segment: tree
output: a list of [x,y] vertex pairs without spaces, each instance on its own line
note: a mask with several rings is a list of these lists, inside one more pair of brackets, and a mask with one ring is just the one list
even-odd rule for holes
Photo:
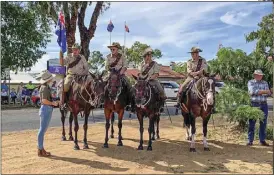
[[101,51],[93,51],[91,56],[89,60],[88,61],[89,67],[90,65],[90,70],[91,70],[96,74],[97,74],[101,73],[101,69],[105,66],[105,60],[102,53],[99,52]]
[[271,74],[268,70],[267,72],[268,67],[268,63],[266,59],[257,59],[256,55],[255,54],[257,53],[252,53],[248,56],[246,53],[239,49],[234,50],[231,48],[222,48],[218,51],[217,55],[217,59],[212,60],[209,65],[210,73],[219,74],[222,78],[226,84],[232,85],[238,88],[243,90],[247,90],[247,82],[252,79],[253,79],[253,73],[255,69],[262,69],[263,72],[264,70],[265,75],[264,79],[269,82],[272,82]]
[[253,31],[247,35],[246,36],[246,40],[247,42],[251,42],[257,40],[256,47],[256,52],[261,53],[259,54],[265,55],[266,53],[273,54],[274,54],[273,41],[274,30],[273,23],[274,14],[272,13],[264,17],[260,23],[258,23],[259,28],[257,31]]
[[[130,48],[126,48],[126,53],[128,62],[132,63],[135,65],[133,66],[138,66],[143,60],[142,54],[147,47],[149,47],[149,45],[141,43],[142,42],[136,41]],[[162,56],[162,54],[160,50],[158,49],[154,49],[153,57],[157,59],[161,58]]]
[[74,2],[66,2],[62,1],[58,2],[52,2],[41,1],[37,2],[29,2],[31,6],[35,8],[37,12],[44,15],[52,20],[57,24],[59,12],[63,9],[65,18],[66,36],[67,39],[68,53],[71,53],[71,48],[75,41],[75,35],[76,31],[77,21],[78,19],[78,25],[80,33],[81,43],[81,48],[82,46],[81,52],[85,57],[87,60],[89,56],[89,45],[90,41],[93,37],[96,29],[96,24],[100,13],[109,8],[110,3],[106,3],[101,1],[96,3],[96,7],[95,7],[89,24],[89,28],[85,27],[84,22],[87,6],[92,4],[92,2],[85,2],[87,1],[81,2],[78,1]]
[[187,72],[187,63],[185,62],[181,62],[174,64],[174,71],[182,74],[186,74]]
[[20,71],[26,70],[33,66],[37,61],[45,52],[41,50],[46,47],[46,46],[49,41],[50,33],[49,35],[50,29],[47,20],[43,18],[39,15],[35,14],[33,10],[27,7],[24,3],[20,2],[12,2],[3,1],[1,4],[1,46],[2,44],[1,53],[1,69],[3,72],[4,68],[9,68],[15,72]]
[[[95,7],[89,23],[89,27],[87,28],[84,23],[86,8],[87,8],[88,2],[82,2],[79,14],[78,25],[80,33],[81,45],[82,49],[81,50],[81,54],[82,54],[86,57],[84,58],[88,58],[90,54],[89,47],[90,41],[94,36],[95,30],[96,32],[97,23],[99,15],[109,8],[110,4],[111,3],[100,1],[98,1]],[[91,2],[89,4],[90,5],[93,3]]]

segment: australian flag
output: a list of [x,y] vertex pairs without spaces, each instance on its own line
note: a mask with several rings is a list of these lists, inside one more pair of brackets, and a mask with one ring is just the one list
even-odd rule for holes
[[109,25],[108,23],[107,30],[108,32],[112,32],[112,31],[114,28],[114,26],[111,20],[110,19]]
[[58,44],[61,48],[63,53],[65,53],[67,50],[66,40],[66,36],[65,21],[64,16],[61,11],[58,18],[58,21],[57,28],[55,33],[58,37],[57,42]]

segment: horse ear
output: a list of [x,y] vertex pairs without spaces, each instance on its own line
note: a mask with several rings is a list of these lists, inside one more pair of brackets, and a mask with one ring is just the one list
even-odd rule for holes
[[138,79],[139,78],[134,75],[131,76],[137,81]]

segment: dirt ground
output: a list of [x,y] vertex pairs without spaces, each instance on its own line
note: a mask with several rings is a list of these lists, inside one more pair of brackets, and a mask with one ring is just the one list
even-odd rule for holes
[[45,141],[45,148],[52,153],[52,157],[48,158],[41,158],[37,156],[37,130],[7,133],[2,133],[2,174],[12,173],[30,174],[94,174],[143,174],[190,173],[218,173],[273,174],[273,147],[260,147],[257,140],[254,147],[245,147],[246,137],[233,130],[233,125],[227,123],[222,119],[215,118],[215,130],[212,125],[212,121],[209,122],[208,140],[211,151],[207,152],[203,151],[202,138],[202,132],[201,119],[197,120],[196,153],[189,152],[190,143],[185,140],[185,128],[182,127],[183,123],[181,117],[172,117],[173,124],[167,119],[161,119],[160,124],[160,135],[161,139],[153,142],[153,151],[150,152],[146,150],[147,140],[148,139],[147,128],[148,121],[145,119],[144,146],[144,151],[136,151],[139,144],[139,126],[138,121],[124,121],[122,133],[124,138],[123,143],[124,147],[117,147],[117,121],[115,124],[115,138],[110,140],[108,149],[102,148],[105,132],[104,123],[90,124],[88,131],[88,141],[90,149],[83,151],[83,127],[79,128],[79,145],[81,149],[77,151],[73,150],[74,143],[70,141],[61,141],[61,128],[49,128],[46,134]]

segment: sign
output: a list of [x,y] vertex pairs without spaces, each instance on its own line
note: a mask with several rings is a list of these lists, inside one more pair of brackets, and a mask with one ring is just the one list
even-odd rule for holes
[[66,69],[65,65],[63,68],[60,64],[60,60],[58,59],[51,59],[47,61],[47,70],[52,73],[55,74],[64,74],[62,75],[66,74]]

